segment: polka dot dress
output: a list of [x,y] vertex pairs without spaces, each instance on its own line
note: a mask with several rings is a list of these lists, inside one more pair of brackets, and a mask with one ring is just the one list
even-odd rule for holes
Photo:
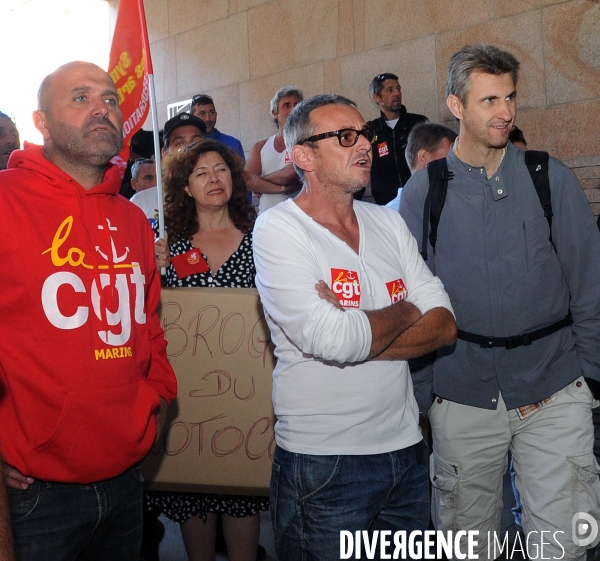
[[[179,278],[172,263],[168,268],[167,273],[163,280],[163,287],[216,287],[249,288],[255,287],[254,279],[255,275],[255,269],[252,251],[252,232],[245,234],[238,248],[220,268],[214,275],[209,271],[202,273],[194,274],[184,278]],[[186,239],[179,238],[173,242],[169,243],[171,257],[186,253],[193,248],[192,243]]]
[[[268,509],[269,499],[264,497],[191,493],[161,492],[153,491],[146,494],[147,507],[151,510],[159,510],[172,521],[182,523],[195,515],[205,521],[208,512],[221,512],[237,518],[246,517]],[[209,271],[179,279],[172,264],[167,270],[167,274],[162,280],[164,287],[216,287],[249,288],[255,287],[255,270],[252,251],[252,232],[245,234],[238,248],[214,275]],[[169,243],[171,257],[188,252],[193,246],[189,240],[179,238]]]

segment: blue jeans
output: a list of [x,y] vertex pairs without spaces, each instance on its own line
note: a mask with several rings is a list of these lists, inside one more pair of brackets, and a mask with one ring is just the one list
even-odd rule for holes
[[381,530],[399,531],[427,530],[429,520],[429,491],[426,464],[417,460],[417,451],[422,447],[422,443],[402,450],[382,454],[329,456],[307,455],[288,452],[277,446],[273,460],[271,486],[271,513],[275,539],[275,547],[279,561],[329,561],[340,558],[340,531],[345,530],[351,532]]
[[91,484],[67,484],[36,481],[25,490],[9,489],[11,514],[18,561],[138,561],[142,535],[143,477],[137,468],[132,468],[117,477]]

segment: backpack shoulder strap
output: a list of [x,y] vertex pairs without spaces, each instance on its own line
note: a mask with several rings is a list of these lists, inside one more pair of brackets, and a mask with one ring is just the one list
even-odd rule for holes
[[427,260],[427,248],[428,242],[431,243],[432,249],[435,255],[435,250],[439,220],[445,203],[448,181],[450,177],[448,170],[446,159],[442,158],[431,162],[427,166],[429,178],[429,188],[424,207],[422,249],[421,254],[424,260]]
[[537,151],[529,150],[525,152],[525,161],[534,185],[550,229],[549,239],[553,246],[552,237],[552,218],[553,214],[552,209],[548,167],[549,157],[548,153],[543,151]]

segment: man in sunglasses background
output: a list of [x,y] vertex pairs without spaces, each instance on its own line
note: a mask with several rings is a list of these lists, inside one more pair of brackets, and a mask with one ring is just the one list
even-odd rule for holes
[[308,559],[337,559],[340,555],[340,532],[370,530],[427,530],[429,515],[428,483],[416,403],[406,360],[455,342],[455,325],[449,300],[439,280],[429,272],[418,253],[416,243],[396,211],[352,199],[354,193],[370,184],[372,133],[351,100],[335,95],[320,95],[300,103],[288,117],[284,130],[285,144],[304,187],[295,199],[286,201],[260,215],[253,232],[257,284],[278,360],[273,375],[276,447],[271,482],[271,506],[274,518],[276,552],[280,561]]
[[203,121],[206,126],[206,131],[205,138],[220,142],[229,148],[243,160],[245,160],[245,156],[241,141],[234,137],[223,133],[216,129],[217,113],[212,96],[204,94],[194,95],[191,102],[190,113]]
[[402,102],[402,92],[397,75],[390,73],[383,73],[374,77],[369,88],[369,93],[380,110],[380,117],[367,123],[376,131],[377,138],[373,145],[373,161],[371,173],[371,191],[376,203],[380,205],[385,205],[396,197],[399,189],[410,179],[411,173],[405,157],[405,152],[410,132],[416,124],[429,121],[427,117],[417,114],[408,113]]

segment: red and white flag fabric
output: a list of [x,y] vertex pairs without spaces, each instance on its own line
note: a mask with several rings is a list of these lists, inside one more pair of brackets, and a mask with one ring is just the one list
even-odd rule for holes
[[149,111],[150,100],[149,75],[153,74],[143,1],[144,0],[120,0],[110,53],[109,66],[108,72],[116,86],[123,118],[123,149],[112,161],[118,164],[123,176],[129,158],[131,137],[143,126]]

